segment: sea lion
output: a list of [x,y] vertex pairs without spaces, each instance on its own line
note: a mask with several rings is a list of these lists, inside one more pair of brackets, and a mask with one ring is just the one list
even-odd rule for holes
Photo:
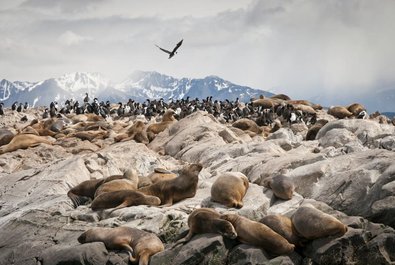
[[294,249],[295,245],[290,243],[283,237],[264,224],[254,221],[242,216],[235,214],[224,214],[219,218],[229,221],[234,227],[236,231],[237,235],[237,239],[242,243],[254,246],[259,247],[274,254],[280,255],[287,254],[291,253]]
[[213,184],[211,188],[211,200],[222,204],[228,207],[241,208],[244,206],[242,201],[246,193],[249,186],[249,181],[247,177],[243,173],[239,172],[227,172],[220,175]]
[[174,117],[175,111],[173,109],[169,109],[163,114],[162,121],[162,122],[175,121],[176,121],[176,118]]
[[168,180],[173,179],[177,177],[177,174],[174,173],[170,171],[166,170],[162,168],[155,168],[154,171],[147,176],[151,181],[153,183],[155,183],[164,180]]
[[269,98],[262,98],[264,99],[259,99],[252,101],[253,108],[254,107],[260,107],[264,109],[270,109],[274,107],[275,103],[275,101]]
[[366,108],[362,105],[358,103],[354,103],[346,107],[348,111],[352,113],[353,115],[357,117],[362,111],[366,111]]
[[5,144],[11,143],[9,142],[13,139],[14,135],[15,134],[10,131],[11,130],[5,129],[0,129],[0,146],[7,145]]
[[139,120],[137,120],[130,128],[128,131],[128,135],[129,134],[131,139],[135,140],[136,142],[141,143],[147,144],[149,143],[149,139],[147,134],[146,129],[147,128],[144,122]]
[[148,136],[146,130],[146,126],[144,122],[139,120],[138,120],[133,123],[133,125],[128,128],[125,132],[119,134],[114,137],[115,142],[134,140],[137,142],[141,143],[148,144],[149,142]]
[[153,184],[151,180],[146,176],[139,176],[138,189],[140,189],[140,188],[148,186]]
[[50,141],[48,138],[31,134],[17,134],[19,135],[15,135],[9,143],[0,147],[0,154],[2,154],[20,149],[25,149],[31,147],[35,147],[42,143],[52,145],[54,141]]
[[70,137],[74,137],[78,138],[82,140],[87,140],[91,142],[94,139],[103,139],[107,138],[108,134],[108,132],[103,130],[99,130],[95,131],[84,131],[72,133],[67,136]]
[[306,136],[306,141],[313,140],[315,140],[317,135],[319,131],[324,125],[328,123],[328,120],[324,119],[319,119],[313,126],[308,129]]
[[184,244],[188,242],[192,238],[194,234],[198,234],[211,233],[220,234],[225,237],[232,239],[236,239],[237,234],[233,226],[230,222],[220,218],[221,215],[213,209],[207,208],[202,208],[196,209],[188,216],[188,224],[189,230],[187,235],[183,238],[177,241],[173,247],[173,248],[180,244]]
[[314,115],[316,114],[316,110],[312,107],[307,105],[301,104],[293,104],[295,110],[300,110],[305,114],[309,114]]
[[170,206],[175,203],[184,199],[194,197],[196,193],[198,182],[198,177],[199,173],[202,169],[202,166],[199,164],[191,164],[186,166],[180,170],[179,176],[173,179],[167,180],[163,180],[138,190],[142,192],[147,195],[151,195],[159,197],[163,206]]
[[155,123],[151,124],[147,127],[146,132],[149,140],[152,141],[155,137],[156,134],[158,134],[166,129],[176,122],[177,121],[161,121],[163,122]]
[[76,207],[82,204],[82,202],[90,198],[91,199],[93,200],[96,191],[102,184],[113,180],[126,178],[125,177],[128,176],[125,174],[121,175],[113,175],[106,178],[98,179],[87,180],[82,182],[68,191],[67,195],[72,201],[75,207]]
[[327,113],[335,117],[336,118],[341,119],[348,118],[354,115],[353,114],[353,113],[348,110],[347,108],[340,106],[333,106],[328,109]]
[[118,209],[131,206],[148,205],[158,206],[162,203],[159,198],[154,196],[146,195],[138,191],[132,190],[119,190],[117,191],[112,191],[99,194],[93,201],[91,205],[92,210],[96,211],[97,210],[112,208]]
[[347,226],[342,223],[336,218],[317,209],[311,204],[305,204],[298,208],[291,218],[293,224],[298,234],[302,237],[309,240],[330,236],[343,235],[347,232]]
[[78,240],[81,244],[93,242],[103,242],[108,250],[126,250],[129,255],[130,262],[135,263],[139,262],[139,265],[149,265],[149,257],[164,250],[163,242],[154,234],[134,228],[121,226],[114,228],[96,228],[90,229],[79,236]]
[[290,100],[292,99],[288,96],[284,94],[277,94],[272,96],[269,98],[275,99],[273,98],[277,99],[286,100]]
[[20,132],[20,134],[31,134],[35,135],[40,136],[40,135],[37,130],[36,130],[32,127],[31,126],[27,126],[23,128]]
[[261,134],[262,132],[262,128],[261,128],[257,125],[255,121],[246,118],[242,118],[232,123],[232,126],[236,128],[238,128],[244,131],[248,130],[256,134]]
[[300,238],[299,238],[290,218],[286,216],[277,214],[278,215],[268,215],[262,218],[259,222],[264,224],[269,227],[274,231],[282,236],[289,242],[295,245],[301,245]]
[[101,194],[108,192],[120,190],[137,190],[138,186],[139,178],[137,173],[136,170],[132,169],[128,169],[124,174],[122,179],[117,179],[109,181],[106,182],[100,185],[97,189],[94,196],[95,198]]
[[288,200],[292,199],[293,193],[295,189],[295,187],[292,180],[288,177],[284,175],[277,175],[277,176],[265,178],[263,182],[264,187],[272,189],[273,193],[276,197],[284,200]]

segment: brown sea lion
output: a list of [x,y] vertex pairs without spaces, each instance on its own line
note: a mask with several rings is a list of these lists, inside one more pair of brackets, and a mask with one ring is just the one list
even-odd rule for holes
[[327,112],[329,114],[335,117],[336,118],[341,119],[348,118],[354,115],[353,114],[353,113],[348,110],[347,108],[340,106],[333,106],[335,107],[330,107]]
[[120,190],[137,190],[138,186],[139,178],[137,173],[136,170],[132,169],[128,169],[124,174],[122,179],[117,179],[109,181],[106,182],[100,185],[97,189],[94,196],[95,198],[101,194],[108,192]]
[[264,109],[270,109],[274,107],[275,105],[275,101],[273,99],[267,98],[262,98],[264,99],[259,99],[252,101],[253,108],[254,107],[262,107]]
[[177,174],[174,173],[170,171],[166,170],[162,168],[155,168],[154,171],[147,176],[151,181],[153,183],[155,183],[164,180],[168,180],[173,179],[177,177]]
[[93,200],[96,191],[102,184],[113,180],[126,178],[126,172],[122,175],[113,175],[106,178],[98,179],[87,180],[82,182],[68,191],[67,195],[72,201],[75,207],[81,205],[83,201],[85,201],[89,198]]
[[222,174],[216,179],[211,188],[211,200],[222,204],[228,207],[241,208],[243,207],[243,199],[246,193],[249,186],[249,181],[247,177],[243,173],[239,172],[227,172]]
[[264,224],[254,221],[242,216],[235,214],[223,214],[220,218],[231,222],[235,229],[237,234],[237,239],[242,243],[254,246],[259,247],[274,254],[280,255],[287,254],[291,253],[294,249],[295,245],[290,243],[283,237]]
[[139,143],[141,143],[148,144],[149,142],[148,136],[146,131],[147,127],[143,121],[138,120],[134,122],[134,123],[128,131],[128,133],[132,139]]
[[284,94],[277,94],[270,97],[270,98],[274,99],[273,98],[285,100],[290,100],[292,99],[288,96]]
[[256,134],[261,134],[262,132],[262,128],[261,128],[257,125],[255,121],[246,118],[242,118],[238,120],[234,122],[233,122],[232,126],[236,128],[238,128],[244,131],[250,131]]
[[316,112],[314,108],[310,106],[302,104],[293,104],[295,110],[300,110],[305,114],[312,114],[312,115],[316,114]]
[[309,240],[330,236],[340,236],[344,235],[347,231],[347,226],[342,223],[336,218],[317,209],[311,204],[305,204],[299,207],[293,215],[291,219],[294,226],[298,234],[302,237]]
[[33,127],[29,126],[27,126],[21,130],[20,133],[23,134],[31,134],[35,135],[40,136],[40,135],[37,130],[36,131]]
[[196,193],[198,182],[198,177],[199,173],[202,169],[202,166],[199,164],[191,164],[186,166],[180,171],[179,176],[173,179],[160,181],[149,186],[138,189],[142,192],[147,195],[151,195],[156,196],[160,198],[161,202],[164,206],[170,206],[175,203],[184,199],[194,197]]
[[328,123],[328,120],[324,119],[319,119],[313,126],[308,129],[306,136],[306,141],[313,140],[315,140],[317,135],[319,131],[324,125]]
[[149,186],[153,184],[151,180],[146,176],[139,176],[138,189],[142,188],[143,187]]
[[278,215],[268,215],[262,218],[259,222],[264,224],[269,227],[274,231],[282,236],[289,242],[295,245],[300,245],[300,238],[299,238],[290,218],[286,216],[277,214]]
[[94,228],[85,232],[78,237],[78,240],[81,244],[93,242],[103,242],[108,250],[126,250],[129,254],[130,263],[138,263],[140,265],[149,265],[149,257],[164,250],[163,242],[154,234],[146,232],[135,228],[125,227],[121,226],[114,228]]
[[129,127],[126,131],[126,132],[118,134],[114,139],[117,142],[123,141],[134,140],[137,142],[147,144],[149,143],[149,141],[146,130],[146,126],[144,122],[139,120],[138,120],[133,123],[133,125]]
[[117,191],[112,191],[103,193],[97,196],[93,201],[91,205],[92,210],[96,211],[97,210],[112,208],[118,209],[127,207],[131,206],[146,205],[160,206],[161,202],[159,198],[154,196],[146,195],[138,191],[132,190],[119,190]]
[[148,138],[151,142],[154,139],[156,134],[158,134],[166,129],[176,122],[177,121],[162,121],[162,122],[150,124],[147,128],[146,130]]
[[20,149],[26,149],[26,148],[38,146],[39,144],[43,143],[51,145],[53,144],[53,141],[52,141],[45,137],[39,136],[32,134],[17,134],[19,135],[15,135],[9,143],[0,147],[0,154],[2,154]]
[[276,197],[284,200],[288,200],[292,199],[293,193],[295,189],[295,187],[292,180],[288,177],[284,175],[276,175],[278,176],[270,177],[264,179],[263,184],[264,187],[272,189],[273,193]]
[[67,136],[70,137],[74,137],[78,138],[82,140],[87,140],[91,142],[94,139],[104,139],[108,137],[108,132],[103,130],[98,130],[96,131],[84,131],[72,133]]
[[13,139],[14,135],[15,134],[10,131],[11,130],[5,129],[0,129],[0,146],[7,145],[5,144],[11,143],[9,142]]
[[237,234],[233,226],[230,222],[220,218],[221,215],[213,209],[207,208],[202,208],[196,209],[188,216],[188,224],[189,230],[187,235],[183,238],[177,241],[173,247],[173,248],[180,244],[184,244],[187,242],[196,234],[212,233],[219,234],[228,238],[233,239],[237,238]]
[[315,110],[321,110],[322,108],[323,107],[319,104],[315,104],[307,100],[288,100],[287,103],[289,104],[296,105],[300,104],[312,107]]
[[366,108],[362,105],[358,103],[354,103],[346,107],[348,111],[352,113],[353,115],[357,117],[362,111],[366,111]]
[[162,122],[175,121],[176,121],[176,118],[174,117],[175,111],[173,109],[169,109],[163,114],[162,121]]

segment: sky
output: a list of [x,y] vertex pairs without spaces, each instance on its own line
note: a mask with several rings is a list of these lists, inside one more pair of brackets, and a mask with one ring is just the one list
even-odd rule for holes
[[[216,75],[237,84],[298,97],[363,93],[395,88],[395,1],[390,0],[198,0],[31,0],[0,0],[0,79],[27,81],[39,81],[72,72],[99,72],[114,82],[122,81],[135,70],[155,71],[176,77],[202,78],[211,75]],[[169,60],[167,55],[158,49],[155,44],[171,50],[182,38],[184,41],[176,56]]]

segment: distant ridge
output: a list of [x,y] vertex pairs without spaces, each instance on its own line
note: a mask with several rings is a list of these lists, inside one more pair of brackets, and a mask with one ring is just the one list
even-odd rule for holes
[[62,104],[66,99],[71,99],[82,100],[87,92],[92,99],[96,97],[103,101],[110,100],[111,102],[126,101],[130,98],[139,101],[162,98],[166,101],[170,99],[180,99],[188,97],[201,99],[210,96],[214,99],[225,100],[225,99],[234,100],[238,99],[246,102],[261,95],[268,97],[274,95],[269,92],[244,86],[240,86],[216,76],[210,76],[200,79],[183,78],[179,79],[156,72],[135,71],[123,81],[117,84],[113,83],[98,73],[87,73],[77,72],[64,75],[58,78],[51,78],[37,83],[16,81],[12,82],[4,79],[0,81],[0,101],[4,102],[5,106],[10,106],[14,101],[23,102],[27,102],[31,105],[38,106],[48,105],[50,102],[55,100]]

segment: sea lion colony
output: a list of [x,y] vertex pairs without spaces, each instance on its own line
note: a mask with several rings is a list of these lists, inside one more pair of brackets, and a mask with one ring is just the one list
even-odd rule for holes
[[[179,100],[166,103],[162,100],[149,100],[141,104],[131,100],[126,104],[120,104],[117,108],[108,103],[98,103],[96,98],[92,104],[87,102],[82,106],[70,100],[65,102],[64,107],[59,108],[56,103],[51,103],[49,110],[44,110],[41,120],[33,120],[21,128],[8,128],[0,130],[0,154],[23,148],[33,147],[41,143],[48,144],[60,144],[64,138],[77,138],[101,145],[99,139],[113,138],[114,142],[132,140],[146,144],[159,133],[196,110],[206,111],[222,122],[231,124],[251,135],[265,137],[281,126],[289,126],[294,123],[303,123],[314,130],[306,140],[313,140],[318,131],[326,122],[318,122],[319,126],[315,126],[321,106],[303,100],[295,101],[284,95],[277,95],[270,98],[262,98],[243,104],[237,101],[212,101],[211,96],[203,100]],[[275,255],[289,254],[297,247],[303,246],[303,241],[317,238],[344,234],[348,229],[335,218],[320,211],[311,206],[302,206],[290,218],[282,216],[257,222],[234,214],[220,214],[211,209],[207,209],[202,213],[213,219],[203,226],[199,223],[201,214],[191,213],[188,223],[190,230],[185,239],[178,243],[187,243],[195,233],[217,233],[244,243],[260,247]],[[68,195],[76,208],[92,199],[91,210],[100,210],[110,208],[116,209],[144,204],[154,207],[171,205],[185,199],[195,196],[199,173],[202,169],[202,165],[192,164],[184,167],[178,175],[162,170],[152,172],[147,178],[153,183],[139,188],[138,180],[132,170],[126,171],[124,175],[117,175],[102,179],[86,181],[69,190]],[[143,260],[141,264],[148,264],[149,256],[164,249],[156,240],[155,250],[138,250],[134,248],[141,241],[145,243],[147,232],[133,230],[133,228],[121,228],[129,231],[133,239],[117,238],[117,233],[107,232],[98,232],[88,238],[89,230],[78,239],[81,243],[96,241],[103,241],[109,249],[126,249],[130,255],[130,261]],[[366,118],[366,110],[359,104],[353,104],[349,106],[330,108],[327,112],[336,118]],[[218,201],[229,207],[243,207],[242,200],[249,184],[242,179],[226,183],[241,191],[231,200],[226,201],[227,190]],[[267,188],[272,188],[275,195],[281,199],[291,199],[294,188],[294,184],[274,179],[268,181]],[[391,123],[388,119],[376,113],[369,117],[383,123]],[[13,110],[5,110],[4,115],[13,115]],[[218,195],[214,188],[212,198]],[[156,235],[147,235],[153,239]],[[319,220],[318,224],[311,220]],[[125,116],[130,120],[124,121]],[[286,191],[280,190],[285,187]]]
[[[196,99],[191,100],[187,98],[166,103],[162,100],[146,100],[143,104],[130,99],[126,104],[115,104],[100,102],[96,98],[91,102],[85,102],[81,106],[78,101],[67,100],[61,108],[57,102],[53,102],[41,114],[42,119],[36,119],[29,121],[23,128],[4,128],[0,133],[0,154],[45,143],[50,144],[52,138],[59,139],[52,144],[61,144],[61,139],[70,138],[77,138],[90,141],[100,146],[100,139],[111,139],[115,142],[131,140],[141,143],[147,144],[154,139],[156,135],[181,119],[196,111],[205,111],[214,116],[219,121],[240,129],[252,136],[259,135],[265,137],[282,127],[288,127],[296,123],[302,123],[309,127],[309,131],[306,140],[314,140],[319,130],[324,126],[327,121],[319,118],[319,112],[323,107],[305,100],[292,100],[286,95],[281,94],[268,98],[252,99],[247,103],[225,100],[212,100],[212,96],[202,100]],[[360,104],[354,103],[347,106],[336,106],[328,108],[327,113],[336,118],[340,119],[367,118],[376,120],[381,123],[395,124],[395,120],[391,120],[377,112],[368,116],[366,109]],[[34,134],[40,138],[25,139],[29,137],[21,137],[12,142],[12,136],[18,134]],[[13,115],[17,110],[3,108],[2,115]],[[20,113],[27,110],[21,108]],[[21,119],[27,119],[26,115]]]

